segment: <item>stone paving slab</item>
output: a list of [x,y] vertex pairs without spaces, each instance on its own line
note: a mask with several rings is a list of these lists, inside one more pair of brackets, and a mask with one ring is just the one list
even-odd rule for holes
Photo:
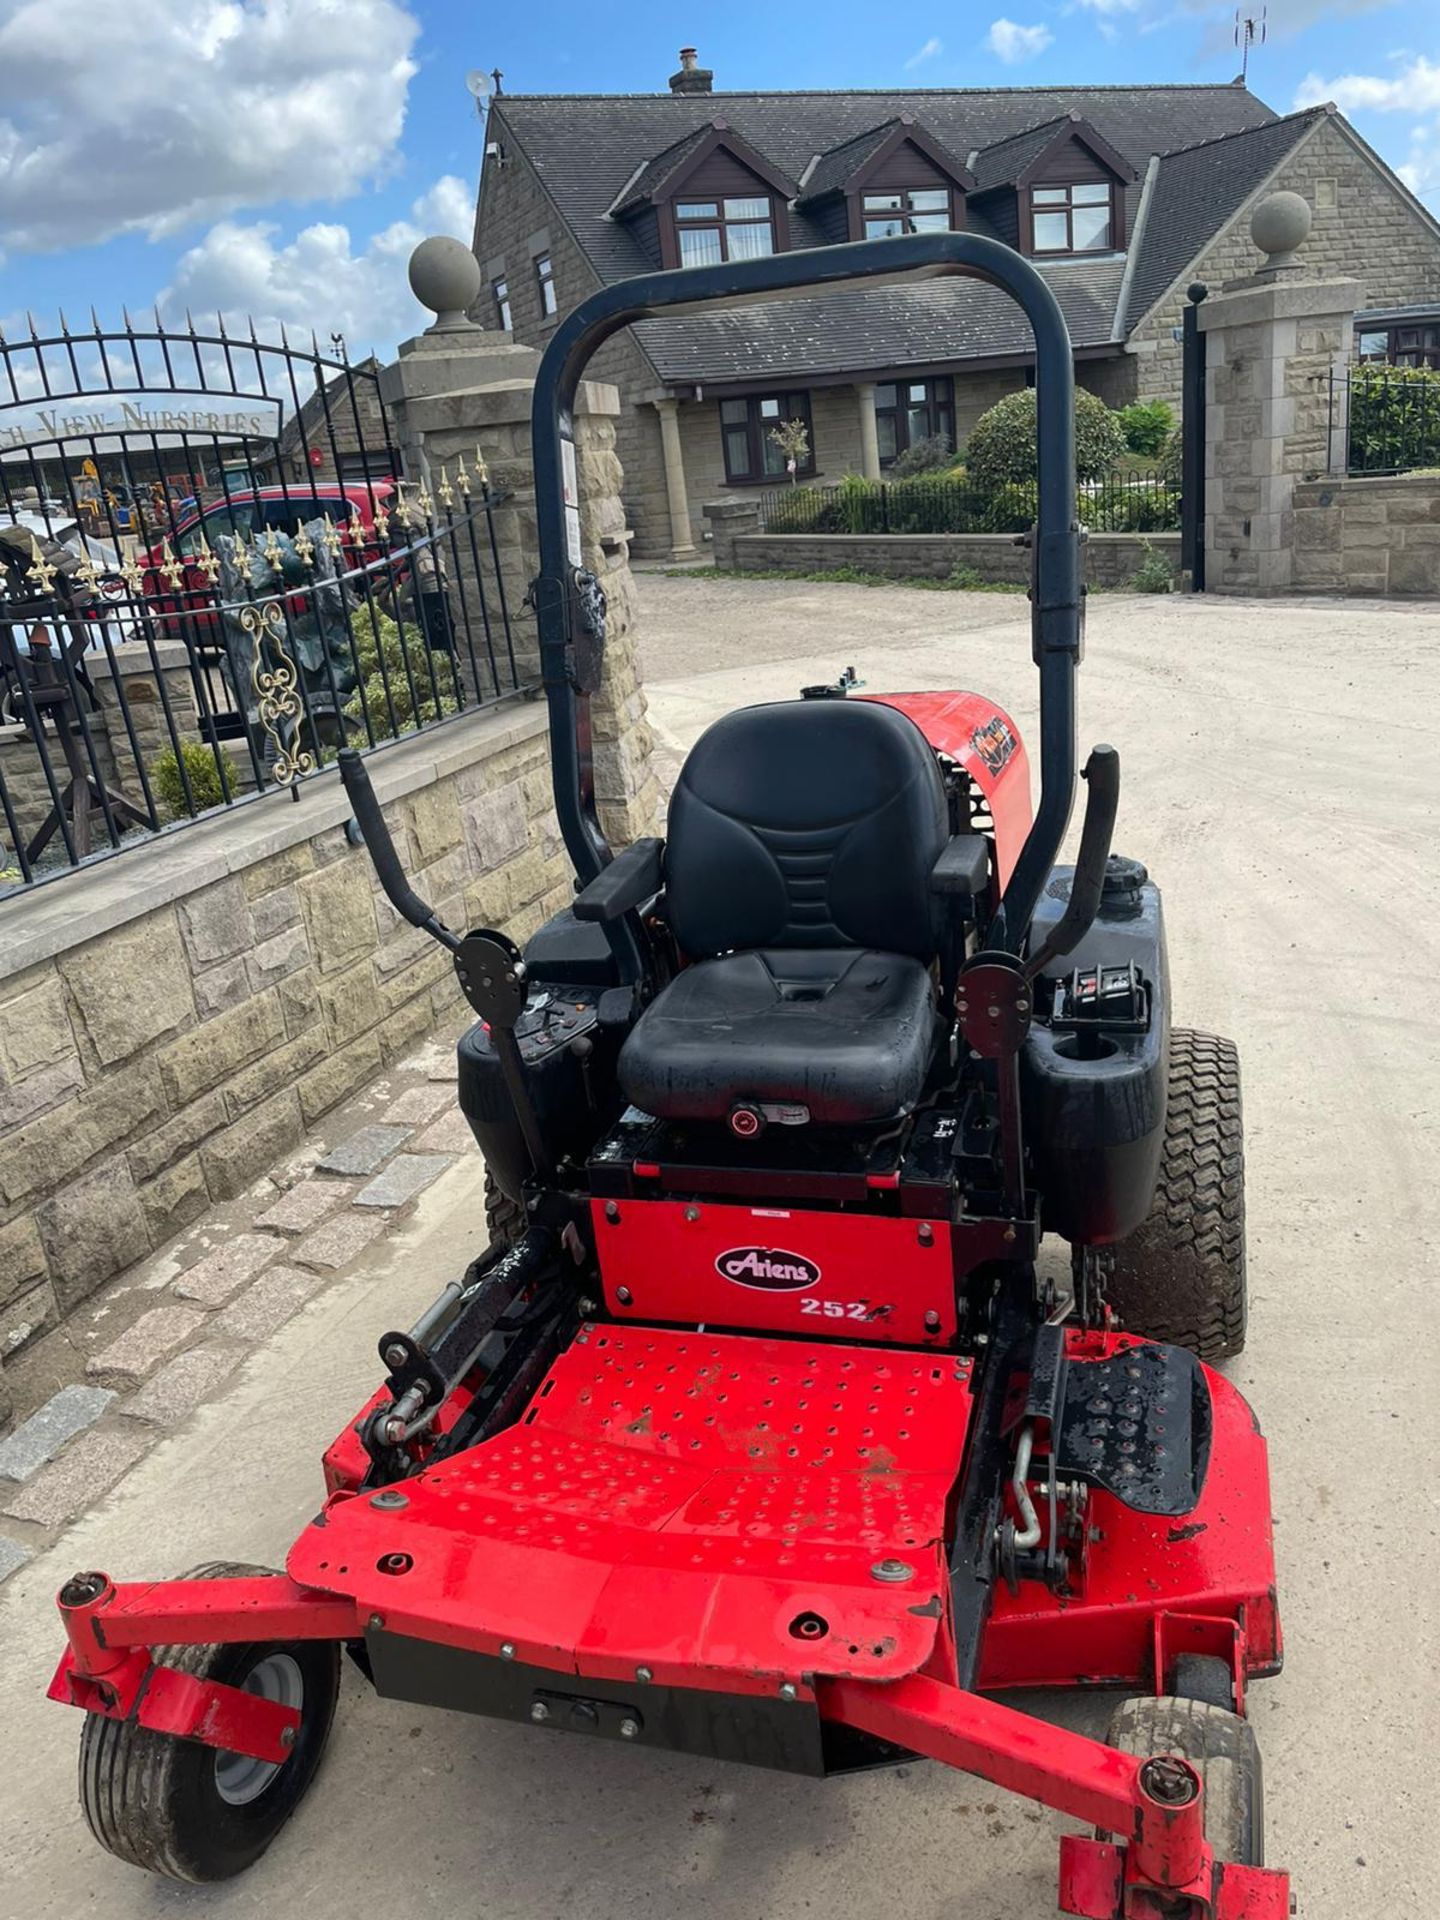
[[336,1270],[348,1264],[385,1229],[389,1216],[383,1212],[368,1210],[362,1213],[350,1211],[328,1220],[292,1248],[290,1256],[295,1262],[327,1270]]
[[255,1277],[285,1246],[284,1240],[268,1234],[245,1232],[221,1243],[182,1274],[173,1284],[172,1291],[183,1298],[195,1300],[206,1306],[219,1305],[230,1298],[241,1285]]
[[286,1265],[275,1265],[265,1272],[235,1301],[220,1314],[216,1323],[221,1332],[247,1341],[258,1341],[267,1337],[292,1317],[325,1282],[321,1274]]
[[367,1175],[375,1173],[391,1155],[397,1151],[411,1135],[413,1128],[406,1126],[391,1126],[376,1124],[361,1128],[346,1141],[323,1156],[316,1164],[320,1170],[347,1175]]
[[412,1200],[444,1172],[453,1162],[453,1154],[402,1154],[355,1195],[354,1206],[370,1208],[394,1208]]
[[0,1510],[14,1518],[52,1527],[63,1524],[109,1491],[151,1445],[151,1436],[141,1431],[115,1430],[85,1433],[26,1486],[9,1495],[0,1495]]
[[463,1113],[453,1106],[451,1110],[442,1114],[414,1141],[417,1151],[425,1153],[448,1153],[453,1155],[477,1150],[474,1136]]
[[0,1476],[20,1483],[28,1480],[60,1451],[66,1442],[95,1423],[116,1397],[114,1390],[72,1384],[61,1389],[16,1430],[0,1442]]
[[232,1372],[246,1354],[242,1347],[204,1345],[187,1350],[166,1363],[139,1391],[124,1402],[121,1412],[160,1427],[178,1424]]
[[195,1307],[172,1305],[153,1308],[144,1314],[112,1344],[91,1357],[86,1364],[86,1373],[99,1378],[114,1377],[120,1384],[138,1385],[157,1367],[166,1354],[189,1339],[205,1324],[207,1314]]
[[31,1555],[28,1549],[12,1539],[0,1535],[0,1584],[30,1559]]
[[443,1084],[429,1083],[407,1089],[386,1110],[383,1121],[387,1124],[408,1123],[424,1123],[434,1118],[452,1097],[449,1088]]
[[305,1233],[343,1202],[351,1198],[355,1190],[353,1183],[332,1179],[306,1179],[292,1188],[255,1220],[257,1228],[277,1230],[289,1234]]

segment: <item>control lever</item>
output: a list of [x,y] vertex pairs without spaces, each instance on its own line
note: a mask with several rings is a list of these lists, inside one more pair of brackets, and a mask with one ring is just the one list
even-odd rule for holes
[[1039,949],[1024,963],[1024,978],[1030,982],[1054,960],[1071,952],[1089,931],[1099,910],[1119,799],[1119,755],[1115,748],[1104,744],[1093,747],[1082,774],[1088,789],[1081,841],[1065,911]]
[[373,866],[391,906],[411,925],[424,931],[453,953],[459,951],[460,940],[409,886],[360,753],[355,748],[343,747],[338,754],[340,776]]

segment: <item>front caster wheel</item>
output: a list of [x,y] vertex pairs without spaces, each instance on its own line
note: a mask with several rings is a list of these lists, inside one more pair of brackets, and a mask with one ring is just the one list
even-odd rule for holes
[[1109,1725],[1107,1744],[1137,1757],[1177,1754],[1192,1765],[1204,1785],[1205,1837],[1219,1862],[1259,1867],[1263,1865],[1263,1784],[1259,1750],[1251,1724],[1232,1712],[1200,1700],[1164,1696],[1127,1699],[1117,1707]]
[[[152,1731],[137,1724],[87,1713],[81,1739],[78,1781],[82,1808],[93,1835],[110,1853],[131,1864],[184,1882],[215,1882],[239,1874],[263,1853],[296,1808],[314,1779],[328,1736],[339,1686],[340,1650],[336,1642],[296,1642],[156,1647],[153,1657],[158,1664],[253,1692],[299,1710],[301,1719],[295,1746],[286,1760],[276,1765]],[[208,1563],[181,1577],[190,1579],[256,1576],[273,1570],[239,1564]]]

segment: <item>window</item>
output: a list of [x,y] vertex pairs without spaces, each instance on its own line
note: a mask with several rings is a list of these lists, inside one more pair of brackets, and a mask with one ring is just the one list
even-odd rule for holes
[[174,549],[180,556],[188,558],[196,554],[204,543],[212,546],[218,536],[240,533],[248,536],[254,528],[257,516],[257,504],[253,498],[223,505],[214,509],[179,535],[174,542]]
[[953,450],[955,443],[953,381],[949,376],[924,380],[876,384],[875,407],[879,452],[882,465],[888,465],[917,441],[943,434]]
[[1112,186],[1107,182],[1036,186],[1031,191],[1032,253],[1067,253],[1108,250],[1113,244]]
[[681,265],[685,267],[714,264],[721,261],[747,259],[770,255],[775,251],[771,200],[765,195],[755,197],[676,201],[674,210]]
[[770,436],[777,425],[793,420],[803,420],[809,435],[810,452],[797,466],[798,474],[812,474],[815,470],[814,441],[808,392],[795,392],[783,394],[726,399],[719,404],[726,479],[729,484],[758,483],[787,477],[786,455]]
[[554,316],[559,308],[553,273],[552,258],[548,254],[536,257],[534,264],[542,318]]
[[891,192],[869,192],[862,196],[864,237],[868,239],[892,237],[909,233],[950,230],[951,224],[951,203],[949,189],[902,189]]
[[1362,363],[1424,368],[1440,371],[1440,322],[1383,324],[1358,330],[1356,337],[1356,357]]
[[500,327],[507,332],[512,330],[512,319],[507,280],[502,278],[492,282],[492,292]]

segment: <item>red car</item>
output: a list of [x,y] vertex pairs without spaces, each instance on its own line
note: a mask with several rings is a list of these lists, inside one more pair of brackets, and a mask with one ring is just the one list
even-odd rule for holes
[[[213,553],[217,536],[238,533],[262,548],[268,530],[293,536],[300,528],[328,516],[341,534],[340,567],[348,570],[376,560],[390,545],[373,532],[377,510],[392,513],[398,490],[393,479],[365,479],[262,487],[234,493],[179,518],[166,555],[164,538],[139,556],[144,597],[159,617],[185,616],[183,625],[192,638],[214,629],[216,584],[199,560],[207,548]],[[351,531],[357,520],[370,536],[362,545]],[[178,581],[166,569],[178,563],[184,576]],[[296,596],[295,612],[301,612],[304,600]]]

